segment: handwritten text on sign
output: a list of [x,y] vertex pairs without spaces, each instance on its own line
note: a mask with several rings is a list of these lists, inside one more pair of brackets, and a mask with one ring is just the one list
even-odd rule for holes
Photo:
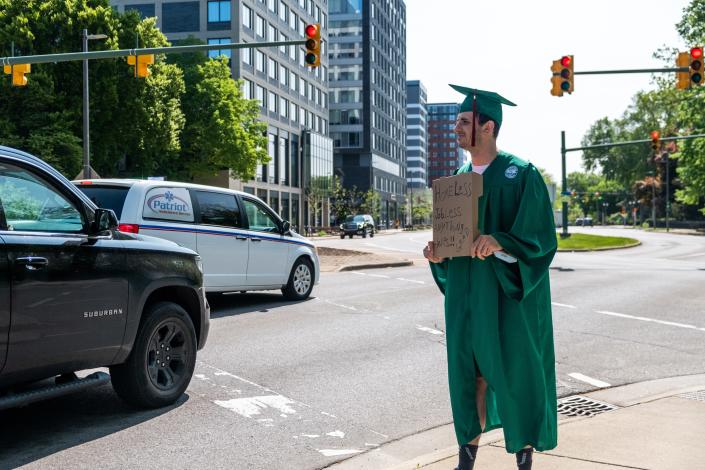
[[454,176],[433,180],[433,238],[435,255],[444,258],[456,256],[469,256],[473,240],[477,237],[477,205],[478,199],[482,194],[482,176],[476,173],[461,173]]

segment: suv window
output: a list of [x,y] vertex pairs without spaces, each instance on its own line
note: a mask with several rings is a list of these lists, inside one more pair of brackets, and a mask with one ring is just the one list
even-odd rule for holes
[[127,194],[129,190],[129,187],[114,187],[79,184],[77,187],[85,194],[100,208],[110,209],[114,211],[118,219],[120,219]]
[[202,224],[230,227],[242,227],[240,213],[238,205],[234,195],[207,191],[195,191],[196,199],[198,202],[201,221]]
[[84,221],[81,212],[59,192],[47,182],[25,169],[11,164],[3,163],[0,167],[0,200],[5,216],[8,230],[59,232],[76,233],[83,231]]
[[244,207],[247,214],[249,225],[249,230],[264,232],[279,232],[279,226],[277,222],[263,206],[254,200],[243,198]]

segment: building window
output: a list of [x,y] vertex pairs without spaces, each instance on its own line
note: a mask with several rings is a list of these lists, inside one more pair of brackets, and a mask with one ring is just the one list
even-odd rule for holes
[[273,59],[269,57],[267,59],[268,66],[268,70],[267,70],[269,78],[277,80],[278,65],[277,62]]
[[255,59],[256,57],[255,66],[256,70],[260,72],[264,72],[265,70],[265,66],[264,53],[256,49],[255,54]]
[[[231,57],[232,51],[231,49],[221,49],[219,50],[209,50],[207,55],[211,58],[216,58],[220,56],[226,56],[230,61]],[[209,45],[216,44],[226,44],[231,42],[230,38],[211,38],[207,40]]]
[[265,107],[265,95],[264,88],[259,85],[256,85],[256,92],[255,99],[259,101],[261,107]]
[[245,5],[243,5],[243,23],[242,21],[243,26],[249,29],[252,29],[252,23],[253,13],[252,9]]
[[125,11],[132,10],[137,11],[141,18],[155,17],[155,4],[136,4],[134,5],[125,5]]
[[251,48],[243,48],[245,49],[241,49],[241,56],[243,63],[248,65],[252,65],[252,59],[253,49]]
[[265,19],[258,15],[256,17],[256,35],[262,37],[264,37],[265,31]]
[[231,13],[231,1],[227,0],[228,1],[208,1],[208,21],[207,30],[219,30],[230,29]]
[[268,91],[268,103],[267,103],[269,111],[275,113],[277,112],[277,103],[278,105],[277,95],[271,91]]
[[199,2],[194,2],[166,3],[162,5],[162,32],[167,33],[184,32],[199,31],[199,25],[200,21],[199,12]]
[[243,79],[242,91],[243,93],[243,98],[248,99],[252,99],[252,89],[253,83],[247,79]]
[[281,116],[285,118],[288,118],[288,112],[289,108],[288,104],[288,100],[282,97],[280,97],[279,111]]

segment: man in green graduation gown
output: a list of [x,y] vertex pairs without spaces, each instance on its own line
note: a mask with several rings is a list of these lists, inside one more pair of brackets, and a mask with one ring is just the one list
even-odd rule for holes
[[503,427],[507,452],[515,453],[519,470],[531,469],[533,448],[542,451],[557,446],[557,421],[554,348],[548,268],[558,247],[552,209],[545,184],[539,172],[533,165],[497,148],[496,141],[502,121],[502,105],[515,105],[496,93],[450,85],[465,96],[454,128],[459,146],[470,152],[471,160],[460,168],[459,172],[474,171],[483,175],[483,193],[478,202],[478,227],[480,235],[473,244],[470,256],[441,259],[434,255],[432,241],[423,251],[429,260],[434,279],[445,296],[445,311],[449,384],[455,431],[459,445],[459,470],[473,469],[480,433]]

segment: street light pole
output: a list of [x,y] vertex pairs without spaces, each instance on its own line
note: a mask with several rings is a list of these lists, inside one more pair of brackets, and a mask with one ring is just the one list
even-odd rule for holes
[[[90,162],[90,149],[89,126],[89,85],[88,60],[84,58],[83,63],[83,179],[88,179],[92,178]],[[82,52],[88,52],[88,43],[89,39],[104,39],[108,36],[101,34],[89,35],[87,29],[82,29]]]

